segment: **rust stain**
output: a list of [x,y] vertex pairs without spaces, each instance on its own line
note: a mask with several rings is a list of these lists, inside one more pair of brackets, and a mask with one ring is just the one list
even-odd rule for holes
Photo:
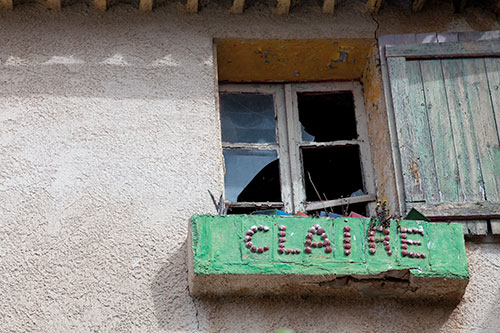
[[417,185],[420,186],[421,182],[421,176],[420,178],[419,168],[416,162],[414,161],[412,161],[411,166],[411,171],[413,175],[413,177],[416,181]]

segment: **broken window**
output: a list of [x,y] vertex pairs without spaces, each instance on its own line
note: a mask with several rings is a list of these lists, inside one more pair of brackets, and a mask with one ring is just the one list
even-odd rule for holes
[[220,85],[220,99],[223,151],[225,163],[225,198],[229,207],[229,213],[249,213],[261,208],[278,208],[290,212],[328,210],[328,212],[341,211],[350,205],[363,215],[367,203],[374,200],[370,156],[368,148],[367,131],[359,83],[344,82],[326,84]]
[[297,93],[299,119],[302,131],[302,141],[325,142],[330,142],[338,140],[349,140],[357,138],[356,120],[354,110],[354,102],[352,92],[305,93]]

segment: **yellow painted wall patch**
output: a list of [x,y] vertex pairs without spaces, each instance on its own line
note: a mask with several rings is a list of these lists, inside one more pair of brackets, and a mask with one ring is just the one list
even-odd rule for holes
[[216,43],[219,81],[232,82],[293,82],[343,80],[359,80],[366,66],[370,49],[373,43],[373,39],[319,40],[244,40],[216,39]]

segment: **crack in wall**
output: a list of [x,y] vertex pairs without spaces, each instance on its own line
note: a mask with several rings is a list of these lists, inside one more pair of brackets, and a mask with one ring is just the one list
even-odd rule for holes
[[372,19],[376,24],[377,25],[375,30],[374,33],[374,39],[377,40],[378,36],[378,30],[379,32],[380,25],[379,21],[375,18],[375,13],[371,13],[370,15]]

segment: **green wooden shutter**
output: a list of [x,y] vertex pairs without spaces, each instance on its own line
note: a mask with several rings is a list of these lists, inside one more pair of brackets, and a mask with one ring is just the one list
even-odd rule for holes
[[[500,211],[500,40],[489,41],[412,44],[385,46],[386,74],[392,102],[393,140],[398,151],[400,174],[403,183],[400,187],[406,208],[416,207],[435,215],[440,213],[436,208],[447,207],[450,215],[450,208],[457,207],[457,216],[467,215],[472,218],[491,215],[492,221]],[[487,208],[475,215],[459,210],[470,204],[482,204]],[[479,227],[485,229],[479,233],[486,233],[486,221]],[[448,203],[457,205],[442,205]]]

